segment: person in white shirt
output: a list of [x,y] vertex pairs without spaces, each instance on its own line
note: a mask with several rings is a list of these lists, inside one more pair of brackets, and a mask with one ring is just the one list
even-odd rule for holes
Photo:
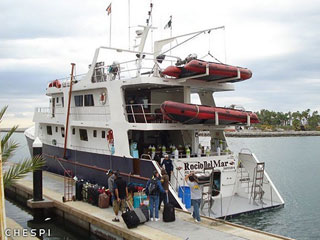
[[194,173],[189,173],[185,178],[186,183],[189,185],[191,193],[191,204],[193,207],[193,213],[192,215],[195,220],[195,222],[197,222],[201,221],[199,209],[200,209],[201,197],[202,193],[200,185],[196,182],[194,177]]

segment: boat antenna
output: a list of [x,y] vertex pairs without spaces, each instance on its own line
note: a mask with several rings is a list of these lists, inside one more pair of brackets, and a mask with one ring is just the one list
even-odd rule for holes
[[[152,0],[150,0],[150,10],[148,12],[148,18],[146,20],[146,25],[149,26],[149,25],[152,26],[152,15],[153,5]],[[151,43],[152,53],[153,51],[153,30],[151,27]]]
[[130,29],[131,31],[130,20],[131,20],[130,17],[130,0],[128,0],[128,48],[130,51]]
[[149,24],[152,20],[152,12],[153,4],[151,0],[150,2],[150,10],[148,12],[148,17],[146,21],[147,26],[149,26]]

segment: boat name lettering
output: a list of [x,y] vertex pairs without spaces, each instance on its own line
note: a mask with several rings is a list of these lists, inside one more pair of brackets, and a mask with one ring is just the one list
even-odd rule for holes
[[225,167],[227,166],[229,162],[227,161],[216,160],[212,160],[210,161],[206,161],[194,163],[184,163],[184,169],[185,171],[196,170],[207,168],[214,167]]

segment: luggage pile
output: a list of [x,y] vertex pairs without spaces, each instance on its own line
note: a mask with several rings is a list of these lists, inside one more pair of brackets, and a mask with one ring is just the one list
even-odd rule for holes
[[87,202],[95,206],[97,206],[101,208],[108,208],[110,204],[111,196],[111,195],[110,191],[103,186],[99,186],[98,184],[92,184],[83,180],[81,180],[76,182],[76,200],[81,201]]

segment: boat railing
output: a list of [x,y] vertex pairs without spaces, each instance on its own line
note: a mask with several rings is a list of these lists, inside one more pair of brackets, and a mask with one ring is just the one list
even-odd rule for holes
[[[70,85],[70,76],[66,77],[58,78],[57,79],[50,81],[47,82],[48,85],[56,81],[60,84],[60,87],[58,88],[63,87],[69,87]],[[83,74],[79,74],[74,76],[73,79],[73,84],[77,83],[77,82],[81,81],[82,77],[83,77],[87,74],[85,73]]]
[[[165,55],[167,59],[161,59],[161,62],[155,61],[155,59],[150,57],[146,57],[145,54],[140,60],[138,55],[134,53],[135,55],[135,59],[125,61],[121,62],[113,62],[112,64],[106,65],[102,62],[97,63],[92,77],[92,82],[112,81],[113,80],[128,78],[135,78],[141,75],[147,75],[151,76],[152,75],[159,76],[159,72],[162,68],[158,65],[161,63],[169,63],[171,66],[174,58],[176,60],[180,58],[176,56]],[[169,65],[167,64],[165,67]]]
[[[109,116],[110,114],[111,113],[106,110],[105,106],[85,106],[81,107],[71,107],[70,116],[76,116],[74,117],[81,116]],[[36,107],[35,109],[35,113],[36,113],[49,117],[53,118],[57,116],[65,115],[64,107],[60,107],[56,106],[54,109],[50,107]],[[84,112],[83,108],[84,109],[86,110]]]
[[175,158],[173,153],[171,153],[171,154],[174,160],[175,159],[179,160],[189,158],[191,159],[194,158],[201,158],[217,156],[222,156],[231,155],[234,153],[230,151],[223,151],[219,153],[217,152],[213,152],[211,151],[210,153],[198,155],[199,154],[191,154],[179,153],[178,158]]
[[48,107],[36,107],[35,110],[35,112],[40,113],[51,113],[51,109]]
[[127,118],[128,122],[133,123],[172,123],[174,122],[170,120],[165,118],[165,117],[162,113],[160,108],[161,104],[129,104],[125,105],[125,111]]

